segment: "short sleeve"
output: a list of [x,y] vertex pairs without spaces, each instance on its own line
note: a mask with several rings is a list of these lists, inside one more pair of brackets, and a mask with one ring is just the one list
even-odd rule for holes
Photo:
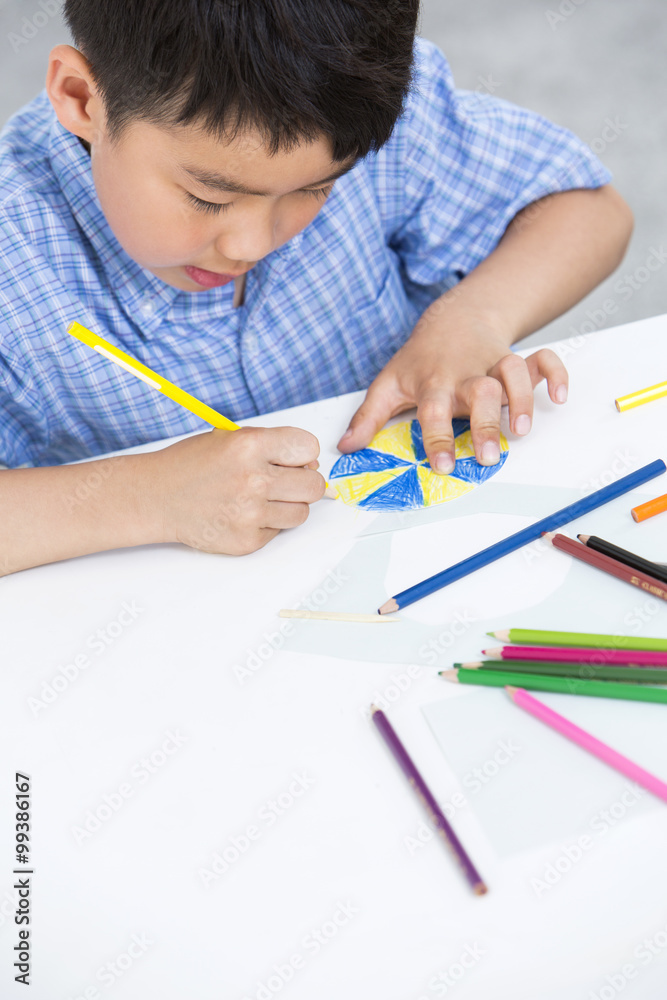
[[47,437],[45,417],[40,411],[39,399],[31,377],[21,366],[16,357],[16,352],[8,347],[8,335],[10,331],[7,321],[0,311],[0,469],[4,467],[14,468],[24,465],[32,465],[30,457],[36,444]]
[[393,163],[393,177],[400,180],[400,212],[394,202],[388,242],[401,259],[406,278],[420,286],[449,285],[471,271],[494,250],[514,216],[532,202],[552,193],[579,188],[594,188],[610,182],[611,175],[587,146],[572,133],[535,113],[490,95],[455,90],[449,66],[441,52],[432,44],[419,41],[416,52],[415,85],[405,113],[391,142],[401,163]]

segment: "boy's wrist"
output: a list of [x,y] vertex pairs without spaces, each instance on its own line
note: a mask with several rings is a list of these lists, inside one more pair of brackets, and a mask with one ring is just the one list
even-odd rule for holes
[[166,515],[166,491],[162,469],[164,457],[162,450],[134,456],[127,456],[128,466],[128,480],[131,484],[131,501],[130,506],[132,521],[138,540],[129,544],[153,544],[173,542],[177,539],[169,530]]
[[458,286],[435,301],[424,313],[415,328],[415,336],[428,335],[460,338],[467,330],[504,346],[509,350],[514,343],[521,338],[522,334],[508,319],[501,316],[498,310],[483,307],[479,302],[473,303],[470,294],[463,290],[457,295]]

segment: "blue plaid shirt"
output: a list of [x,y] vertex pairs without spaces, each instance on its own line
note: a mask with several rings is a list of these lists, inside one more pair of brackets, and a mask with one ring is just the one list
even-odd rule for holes
[[434,45],[419,40],[416,50],[416,86],[390,141],[379,153],[367,157],[339,182],[313,223],[249,272],[244,306],[233,308],[234,284],[194,294],[174,289],[135,263],[116,241],[97,200],[89,156],[79,140],[59,124],[44,92],[10,120],[0,137],[0,461],[9,466],[58,464],[200,429],[202,421],[65,333],[75,319],[233,420],[366,387],[409,336],[423,309],[490,255],[513,217],[524,207],[547,193],[606,184],[611,176],[581,140],[533,113],[487,95],[455,90],[447,61]]

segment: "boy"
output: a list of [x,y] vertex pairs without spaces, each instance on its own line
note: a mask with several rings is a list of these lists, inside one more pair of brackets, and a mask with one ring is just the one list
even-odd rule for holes
[[[8,122],[0,146],[0,459],[9,469],[0,473],[2,573],[109,548],[172,540],[230,555],[252,552],[285,528],[301,524],[324,491],[314,436],[295,428],[205,432],[155,453],[66,467],[62,463],[200,429],[198,419],[96,356],[64,331],[76,319],[234,420],[313,399],[370,387],[339,446],[345,453],[365,447],[390,416],[416,405],[431,466],[445,475],[454,465],[451,417],[470,414],[476,457],[487,466],[498,462],[500,405],[509,401],[510,427],[518,435],[531,430],[533,386],[545,377],[552,402],[565,403],[568,377],[556,354],[542,349],[523,362],[509,346],[572,306],[619,264],[631,233],[631,214],[591,152],[571,134],[502,101],[454,90],[446,61],[433,45],[414,42],[419,0],[72,0],[64,8],[77,48],[60,44],[50,55],[45,92]],[[81,505],[66,502],[93,471],[101,486]]]

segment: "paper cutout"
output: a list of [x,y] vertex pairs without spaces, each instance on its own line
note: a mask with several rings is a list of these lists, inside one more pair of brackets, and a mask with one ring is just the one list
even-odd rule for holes
[[417,419],[385,428],[372,441],[370,447],[339,459],[332,468],[329,479],[333,481],[341,499],[346,504],[376,511],[414,510],[443,503],[467,493],[496,474],[505,462],[510,448],[506,440],[501,434],[500,441],[501,452],[499,464],[491,467],[482,466],[475,459],[469,420],[454,419],[456,467],[448,477],[434,474],[426,458],[420,424]]

